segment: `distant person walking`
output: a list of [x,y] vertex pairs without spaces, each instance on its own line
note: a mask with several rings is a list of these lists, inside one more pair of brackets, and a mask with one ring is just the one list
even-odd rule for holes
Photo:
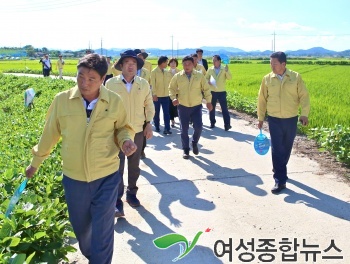
[[193,54],[191,55],[194,61],[194,69],[196,70],[205,76],[206,74],[206,70],[203,65],[199,64],[198,63],[198,56],[197,54]]
[[143,49],[135,49],[134,52],[138,55],[140,54],[142,57],[138,56],[144,60],[144,64],[143,68],[147,69],[151,74],[152,70],[152,64],[148,61],[145,59],[148,57],[148,53]]
[[43,56],[45,57],[40,60],[41,64],[42,62],[43,68],[43,76],[46,77],[50,76],[50,72],[52,69],[52,64],[50,59],[49,58],[48,54],[46,54]]
[[192,120],[194,131],[192,137],[192,150],[195,155],[199,154],[198,144],[201,134],[203,125],[202,122],[202,100],[204,96],[208,110],[212,110],[211,98],[212,98],[210,91],[209,85],[204,76],[204,75],[194,70],[194,59],[190,56],[185,56],[182,60],[183,70],[173,76],[169,86],[169,91],[170,97],[174,105],[178,106],[178,112],[180,121],[181,139],[183,151],[183,159],[189,159],[189,152],[190,148],[189,143],[189,137],[188,133],[190,120]]
[[158,60],[158,67],[152,70],[151,75],[151,87],[153,96],[153,100],[155,108],[154,124],[156,132],[160,132],[160,107],[163,111],[164,129],[163,134],[168,135],[173,134],[170,130],[170,125],[169,102],[169,92],[168,88],[172,75],[166,68],[168,63],[168,58],[165,56],[160,56]]
[[[179,117],[178,116],[177,106],[173,105],[172,101],[169,96],[169,110],[171,125],[171,127],[175,128],[175,117]],[[171,58],[169,61],[168,66],[170,67],[169,71],[172,75],[173,76],[180,71],[177,67],[178,67],[178,60],[175,58]]]
[[82,254],[88,259],[90,264],[111,264],[114,246],[114,208],[117,197],[118,187],[121,177],[118,171],[119,163],[118,154],[120,150],[127,156],[133,155],[137,148],[133,141],[134,132],[128,121],[127,111],[120,97],[116,94],[108,90],[102,85],[107,69],[107,63],[105,58],[97,54],[90,54],[81,58],[77,66],[77,85],[69,90],[58,93],[55,97],[47,113],[45,126],[39,142],[32,150],[33,158],[31,163],[26,170],[26,176],[31,179],[40,165],[49,155],[53,147],[62,138],[61,154],[63,163],[63,184],[70,221],[79,244]]
[[203,58],[203,51],[202,49],[198,49],[197,48],[196,53],[198,57],[198,61],[197,59],[198,64],[203,65],[203,66],[207,72],[208,68],[208,64],[207,60]]
[[61,54],[60,54],[56,64],[56,69],[57,69],[59,74],[59,78],[62,79],[63,77],[63,70],[65,62],[63,59]]
[[298,115],[299,107],[301,105],[301,113],[299,120],[303,126],[308,125],[308,115],[310,111],[310,101],[308,92],[300,74],[286,68],[287,59],[285,53],[281,52],[275,52],[270,57],[270,64],[272,72],[263,77],[259,91],[257,108],[258,114],[258,128],[261,129],[267,112],[269,128],[271,139],[271,144],[272,160],[275,184],[271,191],[272,193],[277,194],[286,188],[286,183],[288,179],[287,172],[287,165],[289,160],[297,130]]
[[218,55],[214,55],[212,59],[213,66],[209,68],[207,73],[206,78],[211,88],[213,111],[211,111],[209,115],[210,117],[210,128],[214,128],[216,123],[215,112],[216,104],[218,100],[221,108],[224,121],[224,125],[225,131],[231,130],[230,118],[227,103],[226,80],[231,80],[232,76],[227,65],[222,67],[221,62],[221,57]]
[[111,61],[111,56],[107,56],[107,58],[106,56],[108,68],[106,76],[103,84],[105,85],[108,80],[113,77],[113,74],[112,69],[114,65],[113,64]]

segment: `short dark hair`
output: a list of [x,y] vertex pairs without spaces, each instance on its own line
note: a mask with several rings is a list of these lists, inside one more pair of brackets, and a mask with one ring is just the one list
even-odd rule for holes
[[168,60],[168,57],[164,56],[160,56],[158,60],[158,65],[160,65]]
[[286,54],[284,52],[278,51],[280,52],[275,52],[270,55],[270,58],[277,58],[280,63],[287,62]]
[[88,54],[84,56],[84,57],[80,59],[77,65],[77,69],[80,69],[78,68],[83,67],[94,70],[99,74],[101,78],[106,75],[108,68],[108,66],[107,61],[105,57],[98,54],[92,53],[93,54]]
[[195,53],[194,53],[190,55],[192,56],[190,57],[194,57],[198,58],[198,55]]
[[194,63],[194,60],[192,56],[188,55],[186,56],[182,59],[182,63],[184,63],[186,61],[192,61],[190,62]]
[[213,55],[213,58],[215,58],[220,61],[221,61],[221,59],[220,55]]
[[175,58],[171,58],[169,61],[168,66],[170,66],[170,63],[175,62],[176,63],[176,67],[178,67],[178,60]]
[[203,50],[201,49],[197,49],[196,52],[197,53],[201,52],[202,54],[203,52]]

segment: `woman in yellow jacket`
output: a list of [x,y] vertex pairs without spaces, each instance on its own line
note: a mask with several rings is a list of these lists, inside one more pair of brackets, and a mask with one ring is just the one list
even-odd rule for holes
[[[175,128],[175,117],[178,117],[177,106],[174,106],[172,103],[172,101],[169,96],[170,103],[169,104],[169,113],[170,115],[171,127]],[[175,58],[171,58],[169,61],[168,66],[170,67],[169,71],[172,75],[173,76],[180,71],[177,67],[178,67],[178,60]]]

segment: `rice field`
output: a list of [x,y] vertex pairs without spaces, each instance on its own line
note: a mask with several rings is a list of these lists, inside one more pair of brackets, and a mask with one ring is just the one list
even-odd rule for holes
[[[350,66],[342,65],[310,65],[290,64],[286,63],[288,68],[300,73],[310,94],[311,105],[310,122],[310,127],[332,127],[337,124],[350,128]],[[271,71],[269,64],[260,64],[253,60],[253,63],[245,64],[230,64],[229,67],[233,75],[233,79],[227,82],[227,91],[232,92],[236,91],[250,102],[255,103],[260,85],[263,76]],[[0,61],[0,72],[27,72],[30,70],[41,74],[41,65],[38,60],[20,60],[18,61]],[[76,72],[77,59],[67,59],[64,70],[65,75],[75,76]],[[56,60],[52,58],[53,69],[54,73],[57,72],[55,64]],[[156,67],[158,61],[154,59],[149,61]],[[181,62],[178,67],[181,68]]]

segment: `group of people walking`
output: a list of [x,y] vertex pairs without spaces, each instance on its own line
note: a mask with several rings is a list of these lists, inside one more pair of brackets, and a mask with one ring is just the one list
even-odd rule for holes
[[[183,70],[179,70],[177,59],[160,55],[156,69],[147,69],[146,53],[140,49],[123,51],[119,60],[114,64],[108,59],[97,54],[89,54],[80,59],[77,68],[77,86],[56,95],[47,113],[45,126],[39,142],[32,150],[33,160],[26,170],[27,177],[31,178],[57,142],[62,138],[63,184],[70,220],[78,241],[81,252],[92,264],[111,263],[113,253],[114,217],[124,217],[124,207],[122,199],[124,192],[123,172],[126,159],[128,163],[128,182],[126,186],[126,202],[133,207],[138,207],[141,203],[137,197],[137,181],[140,175],[140,160],[144,151],[145,141],[153,136],[152,120],[155,132],[160,132],[160,111],[162,107],[164,124],[163,135],[170,136],[176,108],[180,123],[181,139],[184,159],[189,159],[190,146],[194,155],[199,155],[198,143],[202,130],[202,104],[203,98],[210,113],[211,128],[215,127],[215,104],[219,101],[223,114],[225,131],[231,129],[230,118],[227,107],[225,84],[232,76],[227,66],[222,66],[220,56],[215,54],[212,58],[213,66],[209,68],[206,60],[202,58],[203,51],[198,49],[196,53],[182,58]],[[284,69],[286,61],[281,54],[271,56],[271,66],[274,72],[264,77],[259,94],[258,115],[260,128],[267,112],[274,122],[270,127],[271,132],[274,176],[276,184],[272,192],[276,193],[285,188],[286,176],[286,168],[295,134],[296,127],[295,120],[299,103],[303,106],[301,121],[306,126],[309,108],[307,92],[300,77],[297,73]],[[190,123],[194,126],[191,141],[188,134]],[[276,106],[277,98],[281,99]]]
[[[39,63],[43,64],[42,65],[42,72],[44,77],[49,77],[52,70],[52,64],[51,59],[50,59],[48,54],[46,54],[40,59]],[[58,57],[58,59],[56,63],[56,69],[58,72],[58,77],[61,79],[63,79],[63,70],[65,63],[65,62],[61,54],[59,54]]]

